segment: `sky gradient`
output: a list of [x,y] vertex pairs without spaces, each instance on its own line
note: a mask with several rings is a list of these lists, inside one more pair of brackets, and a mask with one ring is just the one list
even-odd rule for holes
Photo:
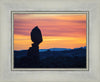
[[75,48],[82,47],[86,46],[86,14],[14,14],[14,22],[13,20],[14,26],[14,50],[24,50],[29,48],[30,47],[31,47],[32,42],[31,40],[30,33],[32,29],[36,26],[38,26],[40,29],[42,33],[43,37],[43,41],[40,45],[39,48],[41,49],[58,48],[71,48],[71,49]]

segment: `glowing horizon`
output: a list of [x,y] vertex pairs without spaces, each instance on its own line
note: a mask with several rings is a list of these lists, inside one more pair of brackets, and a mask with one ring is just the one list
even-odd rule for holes
[[74,48],[87,46],[86,45],[86,14],[14,14],[14,50],[18,50],[29,49],[27,48],[31,47],[32,42],[30,38],[30,33],[32,29],[36,26],[38,26],[40,29],[42,33],[43,37],[43,42],[39,45],[40,49],[58,48],[72,48],[70,49]]

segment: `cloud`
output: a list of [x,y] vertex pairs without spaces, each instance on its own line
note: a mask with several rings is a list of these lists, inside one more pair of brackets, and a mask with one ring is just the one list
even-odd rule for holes
[[62,15],[64,16],[60,15],[56,15],[58,16],[54,15],[53,17],[53,15],[49,17],[49,14],[48,16],[46,15],[47,16],[43,15],[39,15],[39,17],[35,15],[35,16],[31,14],[30,15],[28,14],[23,14],[25,15],[21,14],[21,15],[19,14],[17,15],[15,15],[14,22],[14,34],[18,34],[23,35],[30,36],[30,33],[33,28],[37,25],[38,25],[42,32],[42,35],[45,36],[64,36],[77,37],[86,36],[86,22],[85,18],[86,19],[85,15]]

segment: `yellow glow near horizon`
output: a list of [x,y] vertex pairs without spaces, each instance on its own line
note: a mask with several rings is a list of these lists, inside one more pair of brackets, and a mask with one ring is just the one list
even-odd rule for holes
[[[79,46],[83,47],[86,46],[86,40],[83,38],[68,37],[63,37],[59,36],[61,37],[57,36],[59,37],[55,36],[43,36],[43,41],[40,45],[40,47],[39,45],[40,49],[45,49],[54,48],[56,45],[56,48],[60,48],[58,47],[63,48],[70,48],[81,47]],[[30,47],[31,47],[32,42],[30,38],[30,36],[16,35],[13,36],[17,38],[14,40],[14,44],[17,44],[14,46],[14,50],[27,49]]]

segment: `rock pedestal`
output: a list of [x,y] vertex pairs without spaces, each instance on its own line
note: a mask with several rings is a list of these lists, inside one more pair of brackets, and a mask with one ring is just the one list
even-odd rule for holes
[[35,68],[39,67],[40,63],[39,50],[39,45],[42,41],[42,35],[40,30],[37,25],[32,31],[31,33],[31,37],[32,43],[33,41],[32,47],[29,48],[28,51],[27,55],[30,59],[30,65],[31,67],[35,67]]

